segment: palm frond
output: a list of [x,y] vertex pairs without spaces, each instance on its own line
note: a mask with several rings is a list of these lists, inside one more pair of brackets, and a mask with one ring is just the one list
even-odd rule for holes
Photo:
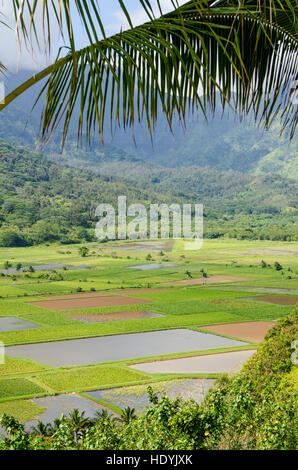
[[[10,28],[9,26],[6,22],[4,15],[0,13],[0,26],[11,29]],[[6,66],[0,61],[0,75],[5,73],[7,70]]]
[[[107,38],[99,16],[95,11],[96,1],[74,1],[89,37],[90,46],[77,51],[72,30],[68,1],[59,0],[55,16],[63,31],[65,19],[70,51],[66,56],[59,56],[54,64],[38,74],[6,98],[6,105],[27,88],[48,75],[47,82],[39,96],[45,95],[45,104],[42,119],[42,138],[45,142],[62,120],[64,128],[62,146],[65,141],[74,110],[79,109],[77,127],[79,136],[85,131],[88,140],[95,128],[102,138],[105,119],[109,116],[110,120],[126,127],[145,117],[150,133],[156,122],[159,107],[163,110],[170,126],[175,112],[184,121],[187,111],[200,107],[205,115],[208,107],[215,108],[219,96],[223,108],[228,104],[244,115],[252,110],[256,119],[268,126],[276,116],[282,114],[284,126],[288,128],[292,138],[297,124],[297,107],[291,100],[290,87],[297,76],[297,4],[295,0],[250,0],[246,1],[222,0],[215,2],[204,0],[193,0],[177,9],[177,1],[172,1],[175,8],[171,13],[155,18],[150,0],[139,0],[148,15],[149,21],[141,26],[134,28],[123,1],[118,1],[132,29]],[[13,0],[18,9],[18,22],[25,36],[29,38],[24,19],[24,7],[29,8],[29,0]],[[43,1],[45,18],[48,18],[47,10],[52,2]],[[31,12],[31,25],[35,32],[34,13],[35,0]],[[46,30],[50,44],[50,23],[46,22]]]

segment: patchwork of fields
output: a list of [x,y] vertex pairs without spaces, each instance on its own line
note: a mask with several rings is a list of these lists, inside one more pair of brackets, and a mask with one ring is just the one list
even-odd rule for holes
[[[177,241],[169,247],[167,252],[160,251],[161,242],[128,242],[100,244],[87,244],[89,255],[83,258],[79,256],[78,245],[60,246],[56,245],[14,249],[0,249],[0,265],[8,261],[11,267],[7,273],[0,274],[0,340],[5,346],[5,363],[0,365],[0,414],[13,410],[13,414],[29,424],[39,417],[46,420],[56,411],[59,416],[64,403],[72,403],[67,397],[74,393],[77,401],[92,413],[104,407],[116,414],[128,404],[132,406],[132,395],[137,410],[142,409],[146,388],[149,384],[170,390],[173,395],[189,392],[190,396],[203,398],[204,394],[199,392],[203,380],[212,381],[224,372],[233,373],[255,352],[267,331],[273,326],[275,321],[289,313],[297,301],[298,277],[297,248],[294,243],[223,240],[207,240],[199,252],[183,251],[183,241]],[[14,270],[19,262],[30,270]],[[173,380],[179,381],[179,386],[172,387]],[[151,266],[156,269],[144,269],[144,265]],[[53,269],[47,266],[65,266]],[[102,393],[113,389],[113,393]]]

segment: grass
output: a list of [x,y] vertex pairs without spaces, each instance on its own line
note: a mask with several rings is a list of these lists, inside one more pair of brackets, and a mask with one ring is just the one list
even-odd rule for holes
[[144,380],[148,380],[148,376],[144,374],[122,367],[112,366],[89,366],[89,367],[69,369],[66,368],[62,369],[58,372],[52,372],[40,374],[37,377],[38,381],[59,392],[63,392],[81,390],[95,388],[113,384],[132,383]]
[[40,415],[46,411],[46,408],[37,405],[29,400],[14,400],[16,401],[0,402],[0,418],[4,413],[10,416],[14,416],[15,418],[19,420],[23,423],[37,419]]
[[0,371],[1,377],[8,375],[24,374],[28,373],[42,370],[48,367],[43,365],[42,365],[28,359],[22,359],[5,356],[5,363],[0,365]]
[[0,379],[0,400],[11,398],[16,398],[32,397],[44,394],[44,390],[36,384],[31,382],[24,378],[15,378],[11,379]]

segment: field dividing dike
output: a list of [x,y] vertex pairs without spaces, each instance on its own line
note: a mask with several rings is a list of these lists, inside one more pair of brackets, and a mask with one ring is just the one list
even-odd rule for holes
[[3,375],[1,375],[0,380],[0,384],[3,377],[3,379],[5,378],[9,379],[14,378],[26,378],[32,374],[36,374],[39,375],[42,373],[46,373],[50,372],[45,370],[45,369],[41,369],[39,370],[35,370],[26,372],[12,373],[7,373]]
[[23,395],[5,398],[0,398],[0,403],[4,403],[14,401],[26,400],[39,398],[43,398],[56,395],[58,394],[52,394],[44,392],[44,393],[37,394]]
[[117,406],[105,401],[86,394],[84,393],[78,393],[78,395],[93,402],[103,406],[104,407],[112,411],[117,414],[118,417],[120,417],[122,412],[122,409],[118,407]]
[[165,361],[168,360],[173,360],[183,358],[189,358],[201,356],[222,354],[224,353],[242,351],[257,350],[260,344],[256,343],[252,343],[249,347],[248,345],[236,347],[231,347],[214,349],[199,351],[194,351],[183,353],[176,354],[176,356],[170,355],[157,356],[153,356],[145,358],[131,359],[127,365],[131,367],[135,364],[144,363]]
[[51,394],[55,394],[59,393],[58,390],[55,389],[51,387],[47,384],[38,379],[40,378],[38,376],[38,378],[34,376],[30,375],[31,376],[26,377],[26,380],[33,383],[37,385],[43,389]]

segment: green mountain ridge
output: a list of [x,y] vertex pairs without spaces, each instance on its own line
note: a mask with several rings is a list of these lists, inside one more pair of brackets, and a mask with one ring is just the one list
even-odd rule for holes
[[[281,128],[277,121],[267,132],[258,128],[250,116],[239,120],[229,111],[222,116],[220,109],[208,116],[208,123],[196,113],[186,119],[185,127],[176,119],[171,133],[164,118],[160,115],[151,141],[145,122],[135,124],[134,131],[117,129],[112,137],[110,123],[106,123],[105,146],[95,139],[87,146],[84,141],[79,144],[72,125],[64,151],[60,153],[61,129],[57,129],[47,146],[41,148],[38,135],[41,105],[27,118],[38,91],[32,89],[5,109],[0,115],[0,234],[8,230],[15,231],[29,243],[37,243],[59,240],[63,242],[76,241],[93,238],[95,221],[94,210],[98,204],[104,202],[116,204],[118,195],[127,195],[128,202],[155,203],[202,203],[204,207],[206,237],[233,236],[241,238],[264,238],[280,240],[293,240],[297,238],[298,174],[297,139],[290,142],[285,134],[280,135]],[[9,86],[14,88],[13,79]],[[25,77],[21,74],[19,82]]]
[[118,196],[126,194],[129,204],[138,202],[148,206],[152,203],[191,203],[204,203],[205,236],[211,238],[222,236],[246,238],[263,238],[281,240],[295,240],[297,236],[297,206],[298,184],[296,180],[275,175],[253,175],[240,173],[230,170],[226,172],[208,168],[203,169],[198,167],[174,168],[155,167],[138,162],[114,161],[107,160],[97,169],[76,168],[51,160],[43,155],[39,155],[26,148],[14,146],[0,139],[0,246],[10,246],[58,241],[65,243],[93,240],[96,220],[95,209],[99,203],[109,203],[117,206]]

